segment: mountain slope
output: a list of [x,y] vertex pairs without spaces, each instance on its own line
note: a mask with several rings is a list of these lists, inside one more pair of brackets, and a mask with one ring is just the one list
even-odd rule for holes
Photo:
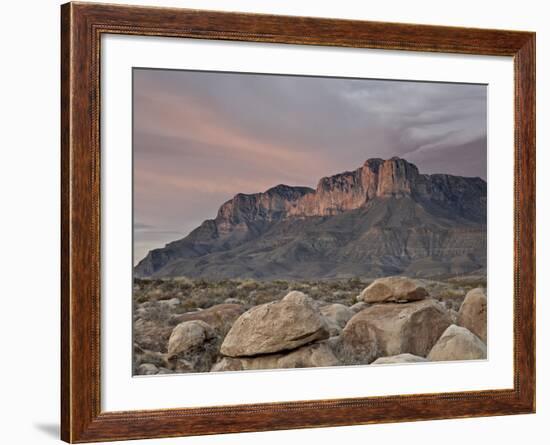
[[321,179],[316,189],[279,185],[263,193],[247,195],[239,194],[221,206],[215,219],[206,221],[186,237],[150,252],[135,268],[135,275],[141,277],[185,276],[214,278],[249,277],[259,279],[316,279],[360,276],[369,277],[405,273],[410,275],[429,276],[466,273],[486,268],[486,182],[479,178],[467,178],[448,175],[421,175],[415,166],[402,159],[393,158],[389,160],[371,159],[358,169]]

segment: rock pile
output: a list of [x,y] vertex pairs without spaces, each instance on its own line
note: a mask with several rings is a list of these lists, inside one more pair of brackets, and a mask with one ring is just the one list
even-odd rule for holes
[[[292,291],[280,300],[254,306],[245,311],[245,305],[238,303],[223,303],[204,310],[170,316],[172,327],[163,352],[153,352],[135,344],[134,370],[138,374],[149,375],[176,372],[234,371],[260,369],[323,367],[343,365],[412,363],[434,361],[485,359],[487,354],[487,301],[484,290],[480,288],[473,289],[464,296],[458,311],[438,300],[438,295],[432,295],[423,281],[402,277],[389,277],[376,280],[362,291],[358,297],[359,302],[350,307],[339,303],[329,304],[313,300],[302,292]],[[166,326],[159,330],[166,339]]]

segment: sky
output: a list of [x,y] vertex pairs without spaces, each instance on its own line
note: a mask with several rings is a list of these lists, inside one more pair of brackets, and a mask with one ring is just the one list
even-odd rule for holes
[[171,70],[133,69],[134,230],[134,262],[138,262],[148,251],[185,236],[206,219],[214,218],[220,205],[238,193],[257,193],[279,184],[308,186],[314,188],[321,177],[356,169],[368,158],[378,157],[386,159],[399,156],[417,165],[421,173],[443,173],[486,178],[487,105],[485,85],[422,82]]

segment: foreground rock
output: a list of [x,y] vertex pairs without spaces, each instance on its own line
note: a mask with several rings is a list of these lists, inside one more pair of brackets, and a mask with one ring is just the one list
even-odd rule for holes
[[154,375],[159,373],[159,368],[153,364],[149,363],[143,363],[138,367],[138,371],[137,374],[142,375]]
[[178,306],[181,302],[179,299],[180,298],[173,298],[165,300],[158,300],[157,303],[158,305],[167,307],[171,310]]
[[486,345],[476,336],[466,328],[453,325],[448,327],[429,353],[428,360],[433,361],[471,360],[481,359],[485,359],[487,354]]
[[468,292],[460,308],[458,315],[458,325],[466,328],[476,335],[485,343],[487,342],[487,299],[484,290],[480,288],[476,288]]
[[145,320],[140,318],[134,322],[133,326],[134,336],[134,341],[144,349],[149,350],[162,352],[166,352],[166,345],[172,331],[172,327],[154,320]]
[[390,364],[409,363],[426,362],[427,360],[426,358],[407,353],[386,357],[381,357],[375,360],[372,364]]
[[225,336],[234,322],[245,310],[243,304],[230,304],[226,303],[212,306],[212,307],[199,311],[175,315],[171,317],[170,322],[172,325],[180,323],[185,321],[200,320],[206,323],[217,331],[220,336]]
[[234,371],[264,369],[297,368],[338,366],[340,364],[330,347],[324,342],[309,345],[303,346],[286,354],[271,354],[254,357],[242,357],[238,358],[230,357],[224,357],[212,367],[211,371]]
[[199,320],[193,320],[180,323],[172,332],[168,344],[168,348],[167,359],[174,370],[180,372],[198,372],[207,371],[212,365],[218,352],[219,342],[219,338],[213,328],[203,321]]
[[156,351],[152,351],[141,348],[138,344],[134,344],[133,359],[134,373],[139,375],[148,372],[151,368],[148,366],[141,368],[141,365],[151,365],[155,366],[158,368],[165,366],[166,361],[165,358],[165,354]]
[[369,303],[392,302],[405,302],[418,301],[428,297],[428,293],[422,285],[420,281],[404,277],[384,277],[376,280],[361,292],[359,300]]
[[338,303],[334,303],[326,306],[323,306],[320,310],[321,314],[324,316],[328,326],[330,335],[332,337],[340,334],[342,330],[354,314],[352,310],[346,306]]
[[370,305],[362,301],[360,301],[350,306],[350,309],[354,314],[359,312],[369,307],[370,307]]
[[451,323],[450,315],[439,303],[432,299],[402,304],[392,303],[378,304],[363,310],[351,318],[344,329],[338,341],[335,345],[335,349],[340,360],[346,364],[361,364],[370,363],[380,357],[391,356],[408,353],[424,357],[428,354],[441,335]]
[[300,292],[293,292],[282,300],[261,305],[254,307],[243,314],[237,319],[226,336],[221,347],[221,353],[226,356],[237,357],[244,357],[290,350],[311,342],[328,338],[329,334],[327,325],[324,319],[314,307],[310,299]]

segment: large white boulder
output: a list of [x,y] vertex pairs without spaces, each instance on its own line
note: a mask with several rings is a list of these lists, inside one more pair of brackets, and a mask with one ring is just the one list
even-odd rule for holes
[[226,356],[237,357],[242,357],[279,352],[294,349],[311,342],[328,338],[328,328],[323,316],[316,310],[311,300],[303,294],[294,292],[281,300],[253,307],[238,318],[226,336],[221,347],[221,353]]

